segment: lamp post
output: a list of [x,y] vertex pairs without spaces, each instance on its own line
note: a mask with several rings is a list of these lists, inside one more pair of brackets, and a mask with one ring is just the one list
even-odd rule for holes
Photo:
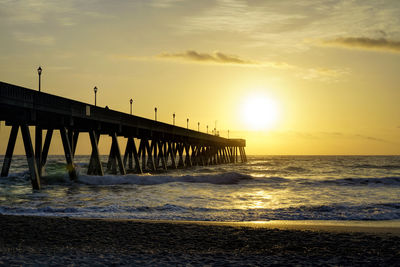
[[199,123],[198,121],[198,133],[199,131],[200,121]]
[[41,90],[41,77],[42,69],[40,65],[37,70],[39,78],[39,86],[38,87],[40,93]]
[[229,129],[228,131],[228,140],[229,138]]
[[187,130],[188,128],[189,118],[187,118]]
[[157,107],[155,107],[154,111],[155,109],[155,121],[157,121]]
[[130,115],[132,115],[132,108],[133,100],[131,97],[130,102]]
[[94,89],[95,99],[95,106],[97,106],[97,91],[98,89],[95,85]]
[[175,113],[173,113],[173,124],[175,127]]
[[208,125],[206,126],[207,130],[207,135],[208,133]]

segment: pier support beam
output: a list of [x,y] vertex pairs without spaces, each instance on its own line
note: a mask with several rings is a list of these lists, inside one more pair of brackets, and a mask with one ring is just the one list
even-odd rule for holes
[[169,141],[167,143],[167,155],[166,157],[168,162],[168,158],[170,155],[171,159],[171,167],[175,169],[177,168],[176,161],[175,162],[176,154],[176,149],[174,148],[175,144],[173,142]]
[[129,170],[133,170],[133,168],[132,155],[135,162],[135,169],[136,173],[143,173],[141,166],[139,161],[140,155],[139,155],[141,151],[140,150],[138,154],[135,143],[133,137],[129,137],[127,141],[127,143],[124,156],[124,166],[126,166],[126,161],[129,160]]
[[190,155],[190,145],[188,144],[184,144],[185,152],[186,154],[185,165],[191,167],[192,165],[192,163]]
[[7,177],[8,175],[11,164],[13,153],[15,145],[18,132],[19,126],[15,125],[13,125],[11,130],[9,139],[5,156],[3,162],[2,170],[1,173],[1,177]]
[[[145,140],[145,147],[147,151],[148,156],[147,159],[147,166],[150,170],[151,171],[156,171],[155,163],[153,159],[152,150],[149,144],[148,140]],[[152,146],[154,142],[154,140],[153,139],[152,142]]]
[[181,168],[185,167],[185,164],[183,159],[183,155],[184,145],[182,143],[178,143],[177,145],[178,155],[179,153],[179,158],[178,167],[182,167]]
[[112,142],[109,155],[107,166],[107,170],[110,171],[111,171],[112,174],[116,174],[117,173],[116,166],[117,165],[115,153],[114,143]]
[[48,129],[46,133],[45,141],[44,144],[42,152],[41,163],[40,165],[41,171],[40,173],[43,174],[46,163],[51,141],[53,133],[53,129]]
[[89,131],[89,135],[92,147],[92,152],[88,169],[88,174],[91,175],[91,174],[103,176],[104,174],[103,168],[101,162],[98,148],[98,144],[100,136],[100,134],[98,138],[96,133],[93,129],[92,131]]
[[77,179],[77,177],[75,167],[74,165],[72,151],[68,136],[67,135],[66,129],[67,128],[64,127],[60,128],[60,133],[64,149],[65,156],[67,163],[67,169],[71,180],[76,181]]
[[35,158],[39,175],[41,178],[42,174],[42,170],[41,166],[42,158],[42,134],[43,132],[41,127],[40,126],[36,126],[35,129]]
[[79,134],[79,131],[75,131],[71,130],[68,132],[71,132],[70,136],[71,144],[72,154],[74,158],[76,150]]
[[116,172],[116,166],[118,162],[119,171],[121,175],[126,175],[126,172],[124,164],[122,160],[119,146],[117,138],[116,133],[112,133],[111,135],[112,139],[111,151],[110,156],[112,159],[113,172],[117,173]]
[[29,168],[30,172],[30,178],[32,186],[32,188],[38,190],[41,186],[40,181],[40,177],[38,171],[34,153],[33,148],[32,142],[28,126],[24,124],[25,125],[21,125],[21,129],[24,145]]
[[[158,160],[156,161],[161,160],[161,162],[163,170],[167,170],[166,158],[165,157],[166,153],[164,143],[161,141],[159,141],[158,144],[159,152],[158,156]],[[158,162],[157,163],[158,165]]]
[[139,155],[141,155],[142,167],[142,171],[146,170],[146,144],[144,144],[148,141],[142,138],[140,142],[139,149]]

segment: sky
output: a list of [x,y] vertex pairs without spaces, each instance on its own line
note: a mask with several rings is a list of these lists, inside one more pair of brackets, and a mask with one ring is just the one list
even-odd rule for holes
[[[98,105],[129,113],[129,99],[133,99],[133,114],[149,118],[154,118],[154,107],[158,108],[158,120],[172,124],[172,113],[176,114],[176,124],[185,128],[189,117],[189,127],[197,130],[197,122],[204,133],[208,124],[210,132],[215,126],[221,136],[233,138],[245,138],[247,142],[246,154],[345,155],[400,155],[400,147],[400,4],[399,0],[279,0],[150,0],[114,1],[92,0],[85,1],[0,0],[0,80],[37,90],[37,67],[42,66],[42,91],[88,103],[94,103],[93,87],[98,86],[97,101]],[[0,154],[4,154],[9,131],[3,121],[0,130]],[[51,153],[60,154],[61,145],[58,139],[52,146]],[[82,146],[78,143],[78,153],[87,154],[89,149],[83,140]],[[20,139],[17,144],[16,153],[24,153]]]

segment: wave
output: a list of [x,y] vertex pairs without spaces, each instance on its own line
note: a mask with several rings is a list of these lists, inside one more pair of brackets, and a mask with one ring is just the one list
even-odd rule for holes
[[333,184],[342,185],[385,185],[396,186],[400,186],[400,177],[384,177],[380,178],[346,178],[331,180],[326,180],[320,181],[323,183]]
[[400,165],[383,165],[365,164],[360,164],[358,165],[354,165],[350,167],[354,168],[358,168],[373,169],[378,169],[391,170],[395,170],[400,169]]
[[[78,174],[78,183],[89,185],[119,185],[123,184],[142,185],[160,185],[168,183],[205,183],[217,185],[231,185],[245,183],[265,184],[271,187],[294,186],[328,186],[332,185],[337,186],[400,186],[400,177],[396,176],[390,177],[369,177],[319,178],[290,178],[279,176],[274,176],[275,173],[261,173],[252,171],[252,175],[239,172],[227,172],[216,174],[202,174],[201,172],[195,175],[184,175],[180,176],[162,175],[136,175],[132,174],[124,175],[114,175],[94,176]],[[52,185],[63,184],[72,184],[66,172],[59,171],[42,177],[42,181],[46,184]],[[12,174],[7,177],[0,180],[2,184],[21,181],[28,182],[28,171],[24,172]]]
[[238,184],[242,181],[250,180],[254,178],[252,176],[239,173],[235,172],[229,172],[225,173],[212,175],[200,175],[194,176],[190,175],[178,176],[170,176],[148,175],[123,175],[125,176],[115,175],[96,176],[80,175],[77,180],[81,183],[91,185],[113,185],[124,184],[147,185],[157,185],[161,184],[177,182],[186,183],[206,183],[220,185]]
[[24,207],[0,207],[0,214],[30,215],[47,216],[63,216],[97,218],[112,218],[153,219],[160,220],[164,219],[175,220],[230,221],[246,221],[269,220],[343,220],[347,221],[356,220],[367,220],[371,221],[388,220],[400,220],[400,203],[371,203],[373,204],[353,205],[334,205],[300,206],[294,207],[271,209],[225,209],[183,206],[168,204],[157,206],[121,206],[117,205],[101,206],[79,207],[50,207],[50,206],[38,208]]
[[288,172],[302,173],[310,171],[308,169],[300,167],[292,166],[288,166],[290,167],[286,167],[284,170]]

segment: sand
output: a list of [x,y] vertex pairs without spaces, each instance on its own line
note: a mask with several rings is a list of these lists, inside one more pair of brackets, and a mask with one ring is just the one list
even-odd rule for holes
[[158,221],[80,219],[45,217],[0,215],[0,265],[127,265],[150,266],[259,266],[284,265],[377,266],[400,266],[400,234],[396,227],[379,227],[328,225],[321,224],[314,227],[309,222],[308,227],[302,223],[294,224],[280,222],[268,223],[205,223]]

